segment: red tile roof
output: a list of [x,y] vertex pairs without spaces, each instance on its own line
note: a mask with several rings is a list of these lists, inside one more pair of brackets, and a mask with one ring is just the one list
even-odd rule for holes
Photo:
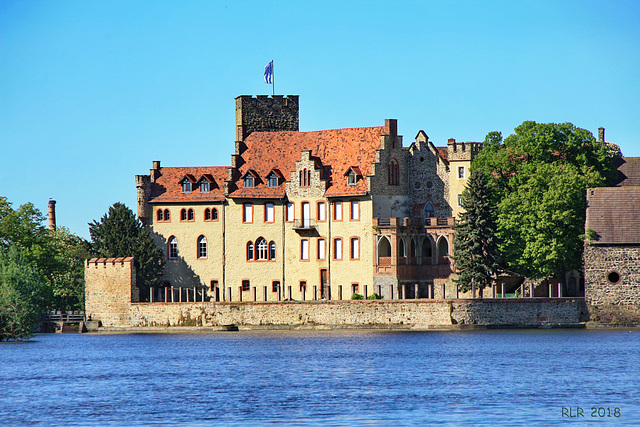
[[[302,150],[311,150],[311,155],[319,161],[323,168],[322,178],[329,178],[329,184],[324,196],[330,197],[368,194],[366,179],[358,179],[357,185],[348,185],[344,173],[351,167],[358,167],[363,177],[371,176],[371,165],[375,161],[376,151],[381,145],[381,136],[388,130],[383,126],[378,127],[352,128],[305,132],[254,132],[245,139],[246,148],[238,160],[238,172],[235,176],[235,190],[231,192],[230,197],[283,197],[285,192],[284,183],[277,188],[268,188],[267,176],[273,168],[279,169],[287,180],[291,179],[291,172],[296,170],[296,161],[300,160]],[[254,188],[243,188],[242,177],[250,170],[254,170],[260,178]]]
[[[151,190],[150,203],[181,202],[194,202],[221,201],[225,199],[224,192],[224,182],[227,178],[228,174],[228,167],[162,167],[155,183],[151,183]],[[198,186],[194,185],[191,193],[182,193],[180,182],[186,175],[193,182],[198,182],[204,176],[210,181],[215,181],[210,186],[210,191],[207,193],[200,193]]]
[[593,244],[609,244],[620,245],[627,244],[636,245],[640,244],[640,186],[626,186],[622,187],[608,187],[588,189],[587,194],[586,229],[593,229],[598,234]]

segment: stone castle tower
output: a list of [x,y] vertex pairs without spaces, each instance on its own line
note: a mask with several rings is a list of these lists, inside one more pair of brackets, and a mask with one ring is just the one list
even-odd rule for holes
[[286,96],[280,95],[269,96],[265,95],[259,95],[255,97],[245,95],[236,97],[236,141],[243,141],[247,136],[253,132],[294,131],[299,131],[299,96],[295,95],[290,95]]

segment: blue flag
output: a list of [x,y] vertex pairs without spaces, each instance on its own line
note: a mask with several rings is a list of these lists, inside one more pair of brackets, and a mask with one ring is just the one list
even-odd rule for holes
[[265,83],[272,84],[273,82],[273,61],[272,61],[265,66],[264,77]]

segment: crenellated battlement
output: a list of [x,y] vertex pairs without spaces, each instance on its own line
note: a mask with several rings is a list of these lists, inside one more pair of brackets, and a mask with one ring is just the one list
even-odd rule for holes
[[484,143],[478,142],[458,142],[453,138],[448,139],[448,161],[472,161],[482,148]]

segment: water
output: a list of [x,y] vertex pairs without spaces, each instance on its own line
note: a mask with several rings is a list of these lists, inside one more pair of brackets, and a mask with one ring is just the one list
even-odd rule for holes
[[[193,426],[278,425],[328,426],[361,425],[560,425],[564,423],[602,425],[640,425],[640,331],[544,330],[509,330],[466,332],[234,332],[198,334],[108,335],[42,334],[27,342],[0,344],[0,417],[5,425],[108,425],[189,425]],[[584,417],[562,417],[562,407],[583,408]],[[609,409],[610,417],[591,417],[592,407]]]

